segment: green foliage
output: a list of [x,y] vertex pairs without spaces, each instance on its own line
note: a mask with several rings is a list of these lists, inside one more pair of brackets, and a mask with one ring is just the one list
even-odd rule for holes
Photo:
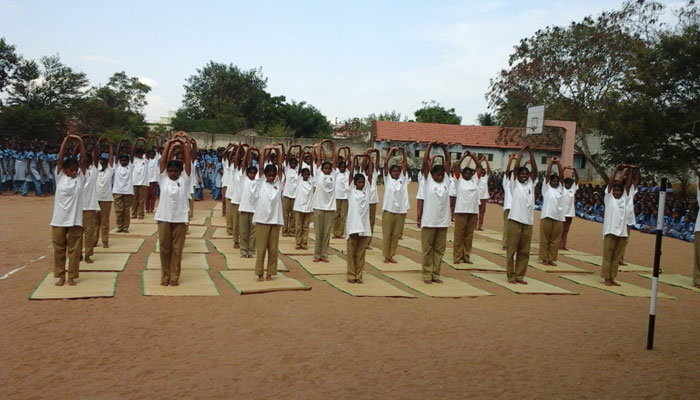
[[329,122],[321,112],[313,106],[303,102],[297,102],[293,101],[290,103],[285,103],[279,107],[279,117],[289,129],[294,133],[293,137],[329,137],[332,132],[332,128]]
[[[5,38],[0,38],[0,93],[2,93],[7,85],[11,76],[14,72],[18,65],[20,60],[15,51],[15,46],[6,43]],[[1,97],[0,99],[0,108],[3,105]]]
[[429,102],[421,102],[423,107],[415,111],[416,122],[431,123],[454,124],[458,125],[461,123],[462,117],[456,115],[454,108],[447,109],[437,102],[433,100]]
[[498,117],[491,113],[485,112],[487,113],[484,113],[478,114],[477,119],[477,123],[482,126],[495,126],[499,125]]
[[60,136],[63,130],[66,116],[61,110],[45,107],[35,108],[28,105],[14,105],[4,108],[0,114],[0,125],[11,133],[27,140],[35,138],[46,140],[53,140],[57,135]]

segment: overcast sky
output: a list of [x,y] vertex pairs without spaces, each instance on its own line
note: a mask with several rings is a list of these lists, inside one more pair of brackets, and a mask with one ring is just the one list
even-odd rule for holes
[[506,66],[508,56],[519,40],[548,25],[564,25],[588,15],[619,8],[623,0],[438,1],[245,1],[58,1],[0,0],[0,34],[27,59],[58,53],[66,64],[85,72],[93,85],[104,84],[114,72],[123,71],[152,86],[145,111],[148,121],[155,121],[180,107],[185,79],[211,60],[235,64],[244,69],[262,67],[270,93],[313,104],[332,121],[393,110],[411,117],[422,101],[433,99],[448,107],[454,107],[465,124],[474,124],[477,114],[487,111],[486,93],[490,79]]

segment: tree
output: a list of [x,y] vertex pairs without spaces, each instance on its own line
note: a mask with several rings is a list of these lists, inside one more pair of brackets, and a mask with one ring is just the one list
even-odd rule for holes
[[641,1],[627,1],[619,11],[605,12],[596,18],[587,17],[566,27],[547,27],[538,31],[530,38],[522,39],[509,59],[509,68],[501,71],[496,79],[492,79],[487,97],[491,107],[495,108],[503,126],[524,126],[527,105],[546,104],[549,117],[577,122],[576,148],[596,170],[603,179],[607,180],[606,165],[589,149],[589,138],[603,133],[610,119],[615,118],[609,110],[631,95],[625,90],[625,84],[639,51],[645,47],[645,38],[655,29],[656,19],[663,6],[658,3]]
[[106,102],[109,106],[126,112],[137,113],[142,113],[143,109],[147,103],[146,100],[146,95],[151,89],[148,85],[141,83],[137,77],[128,77],[123,70],[114,74],[103,87],[95,88],[95,96]]
[[[7,85],[11,77],[18,65],[21,59],[15,52],[15,46],[7,44],[4,38],[0,38],[0,93],[2,93]],[[3,105],[1,97],[0,99],[0,108]]]
[[11,79],[8,103],[14,105],[26,105],[32,107],[46,107],[67,110],[76,102],[85,97],[85,90],[89,83],[85,73],[75,71],[61,62],[58,55],[41,58],[39,64],[32,60],[24,60],[19,66]]
[[431,123],[454,124],[458,125],[461,123],[462,117],[456,115],[454,108],[448,109],[444,108],[441,104],[433,100],[429,102],[422,101],[423,107],[415,111],[414,114],[416,118],[416,122]]
[[495,126],[499,125],[497,117],[494,114],[486,112],[487,113],[478,114],[477,119],[477,123],[482,126]]
[[280,118],[288,129],[293,133],[294,137],[327,137],[331,134],[332,130],[331,124],[321,112],[313,106],[303,102],[293,102],[283,104],[280,108]]

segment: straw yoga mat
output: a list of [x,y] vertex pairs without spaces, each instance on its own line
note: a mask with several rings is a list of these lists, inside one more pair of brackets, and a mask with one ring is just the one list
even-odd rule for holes
[[217,202],[217,203],[212,210],[214,211],[218,211],[221,212],[222,210],[222,204],[221,202]]
[[90,258],[95,262],[91,264],[81,261],[79,267],[79,271],[113,271],[118,272],[124,270],[131,254],[129,253],[98,253],[100,254],[95,254]]
[[476,229],[474,233],[480,236],[500,241],[502,240],[502,235],[504,235],[500,232],[477,231],[476,231]]
[[216,249],[219,253],[224,254],[231,254],[240,255],[240,249],[234,249],[234,245],[232,237],[226,239],[210,239],[209,241]]
[[271,281],[267,281],[259,282],[257,277],[250,271],[219,271],[219,273],[240,295],[247,294],[264,293],[268,292],[283,291],[310,290],[311,287],[306,286],[301,282],[297,280],[280,273],[274,276]]
[[359,297],[392,297],[415,298],[416,296],[410,293],[400,289],[372,275],[365,273],[363,276],[363,284],[352,284],[348,282],[346,275],[325,275],[320,278],[326,281],[332,286],[341,291],[352,296]]
[[59,280],[53,277],[53,273],[48,273],[36,288],[29,298],[33,300],[42,299],[72,299],[83,298],[106,297],[114,297],[118,274],[115,272],[86,272],[81,273],[76,286],[69,286],[68,283],[60,287],[54,285]]
[[207,217],[198,217],[194,216],[189,222],[189,225],[197,225],[201,226],[206,225],[207,219]]
[[[696,292],[696,293],[700,293],[700,288],[694,287],[692,278],[683,275],[677,274],[660,274],[659,278],[659,282],[663,283],[668,285],[675,286]],[[648,279],[652,279],[652,274],[640,274],[638,275]]]
[[452,249],[447,249],[442,261],[454,269],[459,270],[491,271],[505,272],[505,268],[502,267],[495,263],[490,261],[485,258],[475,254],[470,254],[470,260],[473,264],[468,264],[463,262],[459,264],[454,264],[452,260],[453,260],[453,256]]
[[471,275],[476,277],[496,284],[516,293],[523,294],[537,294],[560,295],[577,295],[578,293],[569,291],[528,277],[524,278],[528,285],[518,284],[514,284],[508,283],[507,278],[505,273],[501,273],[497,274],[493,273],[486,273],[472,272]]
[[137,253],[145,241],[145,239],[137,238],[132,238],[117,237],[109,239],[109,248],[104,248],[101,246],[97,246],[93,249],[95,253]]
[[311,242],[308,246],[308,249],[304,250],[305,249],[295,249],[296,245],[293,243],[288,243],[280,242],[278,245],[279,252],[285,255],[292,256],[292,255],[299,256],[309,256],[313,255],[314,250],[314,246]]
[[[638,297],[649,298],[651,295],[651,290],[625,282],[617,281],[621,286],[605,286],[603,278],[597,277],[598,276],[584,275],[560,275],[560,277],[578,284],[606,291],[628,297]],[[658,292],[658,298],[676,299],[676,297],[671,296]]]
[[558,252],[559,255],[567,256],[568,257],[570,255],[590,255],[592,254],[581,251],[572,249],[565,250],[559,249]]
[[227,234],[227,228],[214,228],[214,232],[212,236],[210,237],[213,239],[229,239],[233,245],[233,235],[231,235]]
[[310,274],[312,275],[347,274],[347,264],[346,260],[334,255],[328,255],[329,263],[321,262],[313,262],[313,258],[308,256],[290,256],[290,258],[300,264],[300,266]]
[[209,225],[213,226],[220,227],[225,227],[227,226],[227,222],[226,217],[218,216],[213,216],[210,218],[211,224]]
[[186,235],[187,239],[194,238],[204,238],[207,228],[206,226],[197,226],[192,225],[188,226],[188,231]]
[[[591,264],[600,267],[603,262],[603,257],[596,255],[585,255],[571,254],[566,256],[566,257]],[[638,265],[637,264],[627,263],[626,267],[621,265],[617,268],[619,272],[652,272],[652,268],[647,267]]]
[[203,270],[196,270],[182,269],[179,281],[179,286],[161,286],[161,270],[142,270],[142,293],[146,296],[217,296],[220,294],[207,271]]
[[[332,235],[329,241],[329,245],[332,246],[334,245],[337,246],[345,245],[347,241],[343,238],[333,238]],[[310,231],[309,236],[309,241],[315,241],[316,239],[315,233],[314,231]]]
[[545,265],[535,260],[531,257],[530,261],[529,266],[535,269],[543,272],[554,273],[559,273],[563,272],[568,273],[590,273],[590,271],[575,267],[569,264],[560,261],[556,261],[556,266]]
[[422,267],[420,263],[418,263],[413,260],[401,255],[395,255],[394,258],[397,262],[396,264],[392,263],[383,263],[384,258],[382,252],[373,252],[371,253],[367,253],[365,257],[366,264],[369,264],[378,270],[384,272],[400,272],[421,271]]
[[[186,239],[184,244],[183,253],[210,253],[206,245],[206,240],[202,239]],[[157,239],[155,247],[155,252],[159,254],[159,242]]]
[[[210,268],[205,254],[201,253],[183,253],[181,263],[181,269],[204,270],[209,270]],[[146,269],[151,270],[161,270],[160,254],[156,253],[150,253],[146,263]]]
[[431,297],[445,297],[450,298],[490,296],[494,294],[472,286],[465,282],[455,279],[443,276],[439,278],[444,282],[441,284],[435,283],[427,284],[423,281],[421,273],[411,272],[392,272],[388,273],[384,273],[384,275],[399,282],[404,285],[418,292]]
[[415,239],[415,238],[404,235],[403,238],[398,241],[398,246],[419,252],[419,254],[422,250],[422,244],[420,239]]
[[139,219],[131,218],[130,221],[130,225],[139,224],[152,224],[157,225],[156,221],[154,221],[154,213],[150,213],[152,214],[145,214],[147,215],[143,219]]
[[196,209],[196,205],[193,214],[193,218],[206,218],[211,216],[212,215],[212,211],[210,210],[206,210]]
[[130,225],[128,233],[121,232],[117,233],[117,228],[110,229],[110,235],[121,236],[151,236],[157,233],[158,229],[157,223],[150,221],[154,224],[146,224],[146,223]]
[[[488,242],[481,242],[477,243],[473,243],[473,249],[481,250],[489,253],[504,256],[506,255],[506,250],[502,249],[502,245],[500,243]],[[531,251],[532,253],[532,248]]]
[[[226,266],[228,270],[235,270],[254,271],[256,258],[243,258],[237,254],[233,254],[223,253],[225,260]],[[284,263],[278,258],[277,267],[278,271],[288,271],[288,269]],[[267,262],[267,258],[265,264],[265,266]]]

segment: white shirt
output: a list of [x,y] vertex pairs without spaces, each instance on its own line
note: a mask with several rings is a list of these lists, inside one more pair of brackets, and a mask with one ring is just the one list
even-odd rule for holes
[[229,189],[227,189],[227,193],[231,192],[230,193],[230,199],[232,204],[236,204],[240,205],[242,200],[243,188],[243,179],[248,180],[246,174],[238,168],[231,169],[231,174],[229,179],[230,183]]
[[297,187],[300,177],[298,173],[296,168],[291,168],[285,165],[284,175],[285,173],[285,183],[283,193],[284,197],[295,199],[297,191]]
[[86,170],[84,182],[83,199],[83,211],[99,211],[100,209],[97,196],[97,190],[96,186],[97,178],[97,170],[94,165],[90,165]]
[[314,184],[316,189],[313,196],[312,203],[312,208],[315,209],[329,211],[336,211],[336,183],[337,169],[332,170],[331,174],[326,175],[318,168],[314,176]]
[[174,223],[188,223],[189,205],[189,189],[191,186],[191,177],[183,170],[178,179],[174,180],[170,179],[167,170],[159,174],[160,199],[156,210],[154,220],[158,221]]
[[367,237],[372,236],[372,234],[369,217],[369,198],[368,187],[366,184],[364,190],[352,189],[348,195],[348,210],[345,228],[345,237],[346,241],[352,234],[359,234],[359,236]]
[[284,225],[282,209],[282,193],[283,191],[281,181],[276,177],[272,183],[267,182],[265,174],[258,179],[259,193],[258,198],[252,222],[258,224]]
[[143,157],[134,157],[133,160],[133,182],[132,180],[134,186],[148,186],[149,177],[148,172],[148,161],[145,156]]
[[527,225],[533,225],[534,213],[534,198],[535,194],[534,187],[534,183],[529,176],[525,183],[520,183],[517,178],[510,179],[511,202],[511,206],[509,214],[509,219]]
[[130,195],[134,195],[133,187],[132,174],[132,170],[133,164],[130,163],[125,167],[120,164],[115,168],[114,177],[113,194]]
[[637,191],[636,187],[633,185],[631,185],[628,194],[627,192],[626,217],[626,225],[635,225],[636,221],[634,209],[634,197]]
[[241,195],[239,208],[239,212],[248,212],[253,213],[255,212],[258,200],[259,191],[260,177],[252,180],[246,174],[241,176]]
[[449,183],[446,176],[441,183],[435,182],[430,174],[425,179],[422,193],[424,202],[423,207],[423,214],[421,220],[421,228],[446,228],[450,226],[451,216],[449,194]]
[[450,196],[456,197],[454,213],[478,214],[480,202],[479,191],[479,181],[474,173],[469,181],[461,177],[455,180],[451,188]]
[[489,175],[485,174],[479,178],[478,181],[479,195],[479,199],[489,199],[490,197],[488,189],[488,183]]
[[573,183],[569,189],[563,188],[563,194],[564,200],[563,198],[564,216],[567,217],[575,217],[575,195],[578,188],[577,183]]
[[[372,169],[372,181],[368,182],[369,188],[368,187],[369,200],[369,204],[378,204],[379,202],[377,186],[377,181],[379,174],[378,169]],[[367,181],[367,176],[366,179]]]
[[[230,177],[229,163],[227,158],[222,158],[222,169],[223,173],[221,179],[221,187],[228,187],[229,185],[229,175]],[[226,197],[230,199],[230,198],[227,193]]]
[[398,214],[406,214],[409,208],[408,191],[407,189],[410,179],[407,174],[401,171],[399,175],[398,179],[393,179],[390,174],[384,175],[384,187],[385,185],[383,204],[382,210]]
[[[700,232],[700,211],[696,217],[695,228],[694,232]],[[698,185],[696,198],[698,203],[699,205],[700,203],[700,185]]]
[[549,218],[558,221],[564,221],[565,219],[564,205],[565,197],[564,197],[561,183],[557,188],[552,188],[550,184],[543,182],[542,187],[542,191],[543,201],[540,219]]
[[312,204],[313,190],[313,185],[310,176],[309,180],[305,181],[303,179],[298,182],[297,190],[293,208],[293,211],[304,213],[309,213],[313,212]]
[[425,179],[427,179],[423,176],[422,172],[419,172],[418,177],[418,186],[416,198],[418,200],[424,200],[423,194],[425,183]]
[[604,204],[605,208],[603,226],[603,235],[612,234],[619,237],[628,237],[626,222],[627,196],[624,193],[624,189],[622,195],[618,200],[613,196],[612,191],[608,192],[606,188],[604,199]]
[[508,178],[506,174],[503,174],[502,181],[502,186],[504,191],[504,195],[503,206],[504,210],[509,210],[511,207],[511,199],[512,195],[511,191],[510,184],[511,179],[513,179],[513,175],[511,173],[511,178]]
[[108,165],[107,165],[103,172],[100,166],[97,171],[96,188],[97,198],[98,202],[101,201],[113,201],[112,188],[112,179],[114,175],[114,168]]
[[83,200],[84,176],[79,168],[76,178],[71,178],[66,175],[64,170],[56,174],[56,187],[54,203],[53,216],[50,225],[56,227],[62,227],[83,226]]
[[158,182],[160,165],[160,159],[161,157],[157,152],[153,159],[147,159],[148,177],[148,183]]
[[339,200],[348,199],[349,187],[350,187],[349,178],[349,171],[341,172],[338,169],[334,170],[336,174],[335,191],[335,198]]

